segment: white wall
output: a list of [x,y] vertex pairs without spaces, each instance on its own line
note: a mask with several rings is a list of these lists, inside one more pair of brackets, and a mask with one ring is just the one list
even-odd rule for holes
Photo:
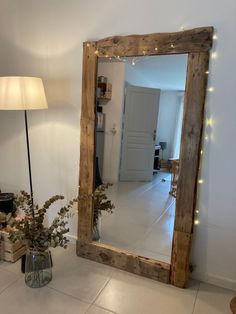
[[[114,183],[118,181],[119,175],[120,154],[121,146],[122,124],[122,119],[124,99],[124,86],[125,64],[120,62],[112,62],[110,63],[99,63],[98,68],[98,76],[102,75],[108,78],[108,82],[112,84],[112,98],[110,101],[103,105],[103,111],[106,115],[105,134],[104,154],[103,171],[102,179],[106,182]],[[113,128],[116,132],[115,135],[112,131]]]
[[[157,124],[157,138],[156,143],[159,144],[159,142],[167,142],[167,148],[163,152],[163,159],[168,160],[169,158],[173,158],[173,146],[176,127],[177,115],[180,103],[179,102],[178,91],[161,91],[160,98],[159,108],[159,112]],[[161,153],[161,159],[162,157],[162,151]]]
[[[122,0],[104,1],[96,5],[94,1],[70,0],[49,0],[45,1],[31,0],[0,0],[0,75],[33,75],[43,77],[49,102],[50,110],[30,113],[30,126],[34,187],[37,200],[41,202],[48,196],[56,192],[61,192],[68,198],[76,193],[78,178],[79,152],[79,123],[81,99],[81,86],[82,42],[109,36],[139,33],[166,32],[178,31],[182,25],[188,28],[210,25],[215,27],[218,38],[212,50],[217,52],[217,59],[211,59],[210,65],[209,86],[214,86],[214,92],[207,94],[206,117],[212,119],[212,125],[206,126],[201,176],[204,182],[200,187],[198,206],[200,224],[196,227],[192,260],[196,266],[195,277],[236,288],[236,251],[235,247],[236,233],[235,223],[236,217],[235,205],[236,201],[235,184],[235,162],[236,148],[232,140],[236,135],[236,125],[235,120],[236,110],[235,101],[236,97],[235,80],[236,65],[235,58],[236,43],[234,39],[236,22],[236,0],[199,0],[159,1],[161,0],[133,1]],[[22,112],[0,112],[0,186],[4,189],[16,191],[27,186],[27,165],[25,159]],[[72,234],[76,234],[75,228],[71,230]]]

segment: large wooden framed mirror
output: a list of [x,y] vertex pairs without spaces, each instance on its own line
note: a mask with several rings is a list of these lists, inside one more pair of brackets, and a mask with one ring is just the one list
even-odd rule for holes
[[[183,288],[187,286],[189,273],[189,260],[193,230],[196,196],[204,113],[204,105],[206,92],[209,57],[209,52],[212,46],[213,27],[205,27],[173,33],[159,33],[143,35],[117,36],[107,38],[92,42],[85,42],[83,48],[83,75],[81,121],[80,168],[79,196],[87,196],[94,193],[95,185],[95,163],[96,151],[95,147],[97,99],[98,95],[97,77],[99,60],[112,62],[114,60],[134,64],[137,60],[141,62],[142,58],[152,58],[160,56],[177,57],[185,56],[186,64],[186,83],[184,87],[184,97],[181,142],[178,165],[178,175],[177,188],[173,191],[175,195],[175,209],[173,229],[173,238],[171,246],[171,261],[162,261],[152,256],[146,256],[138,251],[134,251],[127,248],[92,240],[92,236],[94,213],[92,199],[84,197],[79,207],[77,255],[131,272]],[[163,147],[155,147],[159,149],[165,149],[166,143],[159,139]],[[168,182],[170,176],[167,172],[166,177]],[[153,139],[156,140],[156,134],[152,134]],[[155,97],[159,97],[155,90]],[[166,64],[171,64],[168,59]],[[167,181],[162,178],[161,182]],[[141,99],[139,95],[137,99]]]

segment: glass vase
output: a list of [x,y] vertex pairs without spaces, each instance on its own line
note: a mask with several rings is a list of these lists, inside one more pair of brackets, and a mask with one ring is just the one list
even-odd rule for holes
[[44,252],[32,250],[28,249],[26,253],[25,264],[25,281],[26,285],[32,288],[37,288],[42,287],[48,284],[52,279],[52,269],[51,254],[49,250],[43,251]]

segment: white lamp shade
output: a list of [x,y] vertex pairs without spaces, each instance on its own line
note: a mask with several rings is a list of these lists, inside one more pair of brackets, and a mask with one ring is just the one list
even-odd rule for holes
[[23,110],[40,109],[44,109],[48,108],[47,102],[44,89],[43,83],[41,78],[31,77],[18,77],[12,76],[10,77],[0,77],[0,110]]

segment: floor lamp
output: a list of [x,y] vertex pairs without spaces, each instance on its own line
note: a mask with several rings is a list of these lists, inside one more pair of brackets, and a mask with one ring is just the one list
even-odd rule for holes
[[48,108],[47,102],[46,98],[43,84],[42,79],[34,77],[21,77],[12,76],[8,77],[0,77],[0,110],[24,110],[25,128],[27,149],[28,167],[29,174],[30,192],[33,207],[33,190],[31,168],[30,150],[28,130],[27,110],[44,109]]

